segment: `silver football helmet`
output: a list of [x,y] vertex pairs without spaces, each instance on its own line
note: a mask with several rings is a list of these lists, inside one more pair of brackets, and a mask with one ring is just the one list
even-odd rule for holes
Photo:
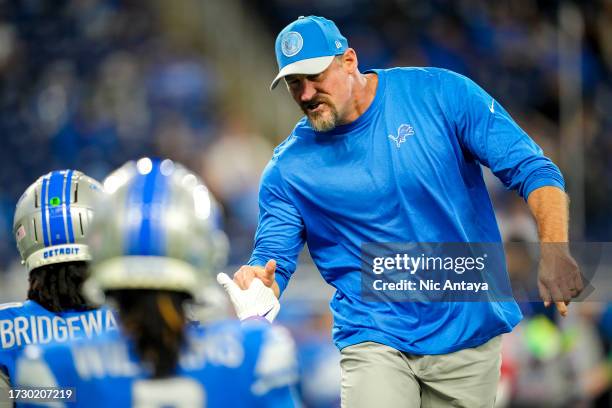
[[29,186],[17,203],[13,225],[13,231],[22,260],[28,271],[49,264],[76,261],[89,261],[91,258],[86,239],[90,232],[94,204],[102,194],[102,186],[95,180],[76,170],[61,170],[48,173]]
[[228,249],[227,238],[219,227],[218,210],[215,200],[197,176],[173,161],[142,158],[136,162],[130,161],[107,177],[103,184],[107,195],[96,212],[94,231],[89,240],[93,256],[92,283],[103,291],[115,289],[159,289],[185,292],[194,295],[203,285],[212,284],[216,269],[225,263]]

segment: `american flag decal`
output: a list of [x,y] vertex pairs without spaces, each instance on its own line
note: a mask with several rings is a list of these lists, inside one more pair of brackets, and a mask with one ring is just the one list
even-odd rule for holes
[[16,234],[16,241],[19,242],[26,236],[26,231],[23,225],[22,225],[17,229]]

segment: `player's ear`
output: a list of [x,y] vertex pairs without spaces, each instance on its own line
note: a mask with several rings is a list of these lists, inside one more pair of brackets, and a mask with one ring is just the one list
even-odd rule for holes
[[341,62],[343,67],[347,73],[354,73],[357,69],[358,65],[358,61],[356,53],[354,49],[349,48],[340,56]]

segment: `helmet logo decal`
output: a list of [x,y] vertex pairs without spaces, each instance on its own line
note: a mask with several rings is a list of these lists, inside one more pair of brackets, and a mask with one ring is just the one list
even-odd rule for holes
[[58,197],[52,197],[49,201],[49,205],[53,207],[57,206],[61,204],[61,199]]
[[44,251],[43,255],[43,259],[47,259],[52,257],[68,255],[75,255],[75,256],[79,254],[80,248],[75,246],[76,247],[68,247],[52,248],[45,251]]

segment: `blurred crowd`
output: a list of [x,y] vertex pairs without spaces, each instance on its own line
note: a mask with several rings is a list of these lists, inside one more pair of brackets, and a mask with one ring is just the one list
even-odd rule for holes
[[224,78],[211,68],[205,52],[196,40],[193,44],[175,39],[165,31],[159,15],[163,10],[151,3],[106,0],[58,1],[51,2],[27,0],[18,2],[0,2],[0,129],[3,143],[0,153],[0,268],[6,268],[16,257],[11,230],[14,205],[25,188],[39,176],[53,169],[76,168],[100,180],[111,170],[128,160],[147,155],[170,157],[201,173],[224,205],[236,255],[242,259],[249,250],[257,212],[256,200],[258,176],[270,155],[272,144],[250,130],[238,112],[227,113],[219,103]]
[[[113,0],[0,1],[0,270],[20,270],[11,230],[14,205],[25,188],[39,176],[53,169],[75,168],[99,179],[127,160],[146,155],[169,157],[200,173],[222,205],[232,250],[229,261],[237,265],[247,260],[257,219],[258,178],[274,147],[285,135],[260,135],[242,113],[222,102],[227,77],[215,70],[201,42],[176,38],[168,33],[159,1]],[[537,0],[430,0],[235,0],[273,36],[298,15],[318,14],[334,19],[357,53],[361,69],[397,66],[434,66],[447,68],[469,76],[491,93],[557,164],[564,148],[560,140],[558,9],[570,2],[582,15],[584,37],[579,58],[583,103],[583,137],[585,149],[585,237],[589,240],[612,241],[612,163],[612,0],[566,2]],[[560,324],[556,315],[528,304],[523,306],[527,318],[506,342],[504,380],[499,400],[515,406],[588,406],[609,388],[611,316],[610,305],[580,305],[572,319]],[[291,325],[300,345],[300,356],[305,372],[301,390],[308,407],[336,406],[339,383],[338,356],[329,339],[330,316],[323,299],[300,296],[292,303],[288,301],[279,318]],[[490,190],[506,238],[534,241],[535,228],[524,204],[491,179]],[[534,386],[534,378],[547,384],[547,393]],[[562,163],[564,174],[573,171],[570,164]],[[560,400],[549,399],[553,389]]]

